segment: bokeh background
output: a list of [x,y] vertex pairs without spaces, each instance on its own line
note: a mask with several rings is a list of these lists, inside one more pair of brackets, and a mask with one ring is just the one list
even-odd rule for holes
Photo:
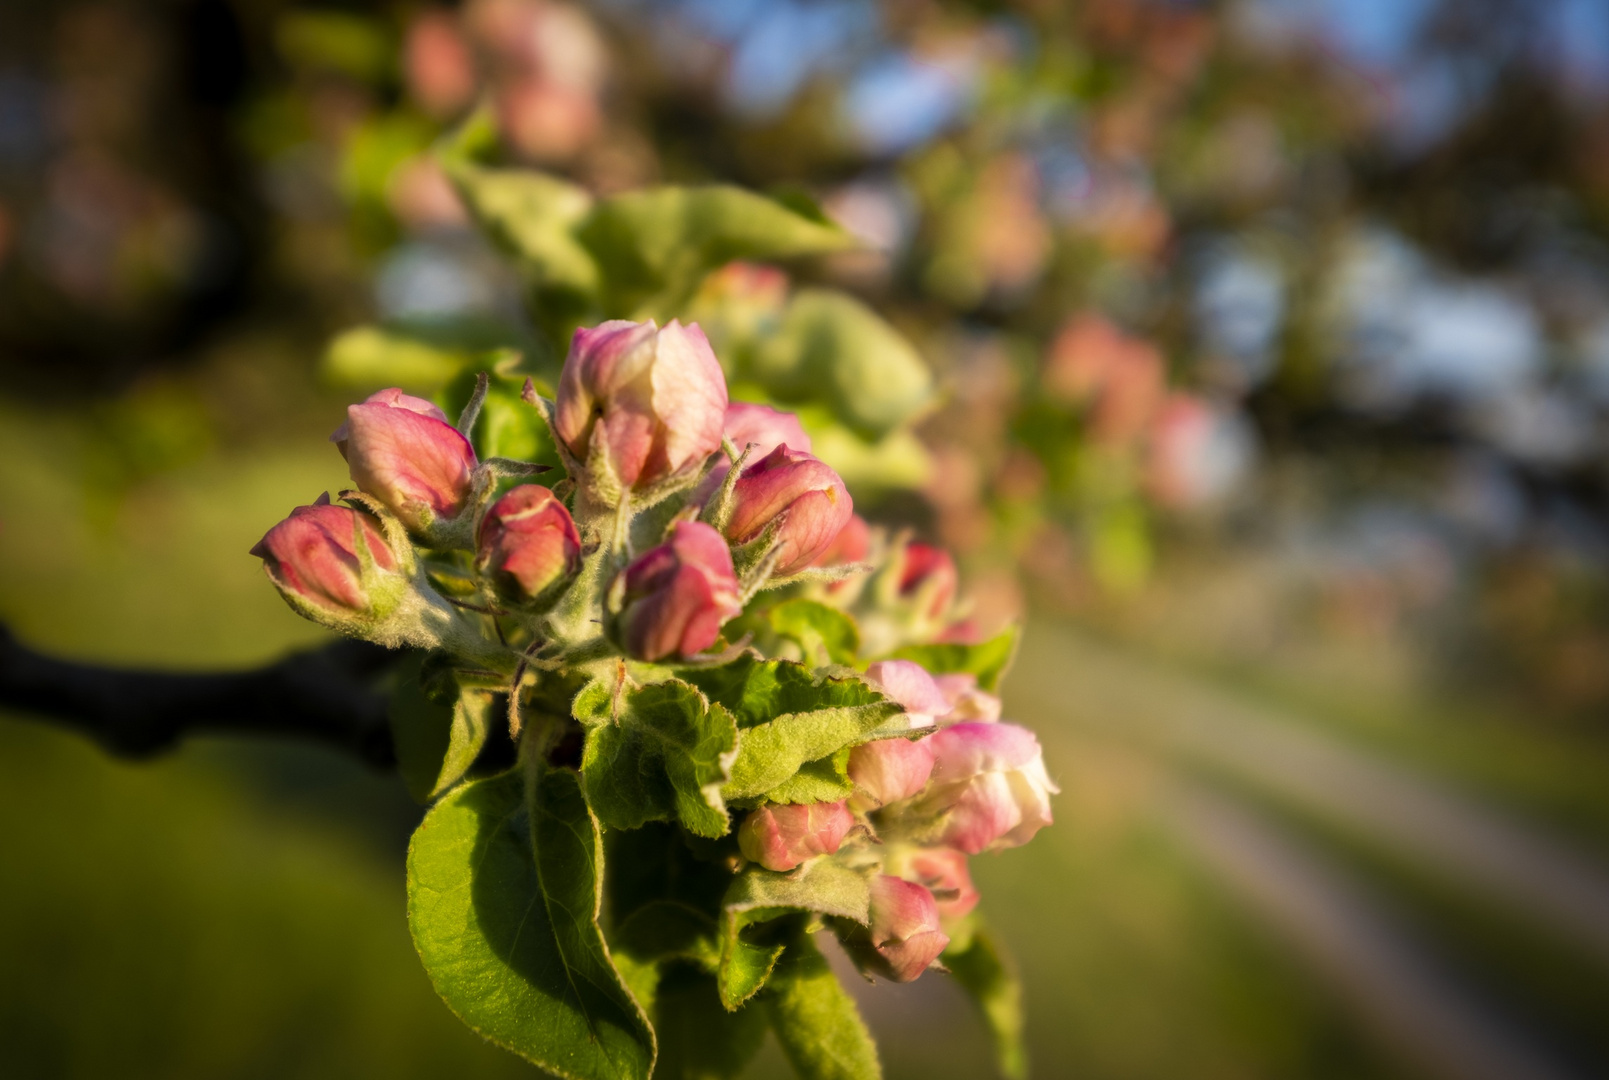
[[[466,361],[442,340],[505,341],[523,327],[521,279],[470,225],[428,149],[478,96],[493,103],[509,154],[601,193],[714,180],[815,199],[863,248],[777,270],[729,267],[694,300],[726,318],[771,318],[789,284],[847,289],[908,339],[936,388],[915,424],[875,443],[817,417],[867,516],[948,544],[963,562],[980,629],[1026,614],[1027,641],[1006,687],[1007,712],[1038,729],[1062,791],[1055,824],[1028,848],[977,861],[988,911],[1020,958],[1039,1077],[1583,1077],[1609,1074],[1609,7],[1600,0],[884,0],[468,0],[462,5],[271,0],[9,0],[0,13],[0,619],[29,644],[77,659],[178,670],[251,666],[321,639],[268,589],[246,549],[289,508],[346,479],[327,437],[346,402],[378,380],[439,389]],[[464,1030],[435,998],[406,936],[401,855],[419,812],[397,780],[317,747],[202,738],[154,761],[126,763],[28,717],[4,717],[0,741],[0,1073],[17,1077],[406,1077],[530,1075],[530,1069]],[[862,997],[891,1076],[987,1076],[987,1039],[956,988],[933,976]],[[787,1075],[770,1049],[752,1075]]]

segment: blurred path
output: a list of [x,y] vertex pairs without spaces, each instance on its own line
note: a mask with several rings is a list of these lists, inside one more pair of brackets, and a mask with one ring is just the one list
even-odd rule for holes
[[[1163,819],[1197,857],[1352,1006],[1359,1018],[1429,1074],[1456,1080],[1551,1080],[1575,1075],[1536,1038],[1440,959],[1436,949],[1394,918],[1389,902],[1318,850],[1319,845],[1276,824],[1277,811],[1234,795],[1237,787],[1273,796],[1275,801],[1319,816],[1380,848],[1388,848],[1460,885],[1471,896],[1498,898],[1534,925],[1544,927],[1598,964],[1609,969],[1609,870],[1600,861],[1502,809],[1327,732],[1299,715],[1257,704],[1211,683],[1051,624],[1036,624],[1025,639],[1021,670],[1034,673],[1009,686],[1006,699],[1026,714],[1062,720],[1062,731],[1119,740],[1174,765],[1163,801]],[[1059,734],[1052,725],[1044,732],[1053,767]]]
[[[1024,643],[1024,662],[1040,670],[1059,669],[1075,682],[1067,689],[1079,698],[1076,721],[1082,726],[1145,741],[1156,749],[1225,772],[1430,865],[1487,895],[1500,898],[1580,946],[1609,968],[1609,870],[1589,856],[1500,811],[1320,731],[1314,725],[1246,701],[1219,688],[1053,626],[1036,624]],[[1070,715],[1066,700],[1045,700],[1042,687],[1035,708],[1047,715]],[[1034,685],[1013,688],[1014,697],[1034,698]]]
[[1291,941],[1372,1026],[1429,1074],[1454,1080],[1563,1080],[1571,1076],[1513,1025],[1479,999],[1349,880],[1262,820],[1221,797],[1187,785],[1172,795],[1166,812],[1173,826],[1246,903]]

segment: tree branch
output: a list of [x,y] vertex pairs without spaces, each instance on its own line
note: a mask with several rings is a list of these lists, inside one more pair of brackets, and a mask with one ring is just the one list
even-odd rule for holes
[[154,672],[78,663],[49,657],[26,647],[0,624],[0,707],[54,721],[87,735],[114,756],[143,757],[171,749],[187,735],[197,733],[270,735],[310,739],[352,753],[373,767],[392,768],[395,758],[387,717],[387,697],[375,688],[376,679],[402,655],[362,641],[346,640],[292,655],[265,667],[249,671],[200,674]]

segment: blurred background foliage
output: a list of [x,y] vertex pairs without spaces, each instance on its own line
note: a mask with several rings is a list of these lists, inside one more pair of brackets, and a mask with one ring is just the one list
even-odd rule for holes
[[[798,407],[821,455],[843,470],[868,518],[915,529],[961,556],[980,633],[1026,611],[1034,621],[1006,705],[1040,732],[1065,795],[1039,844],[977,868],[1028,980],[1031,1048],[1042,1076],[1571,1076],[1609,1072],[1609,436],[1609,12],[1595,0],[595,0],[467,0],[462,4],[264,0],[14,0],[0,8],[0,575],[0,615],[30,644],[109,662],[179,667],[249,665],[318,638],[265,588],[245,550],[290,507],[345,481],[326,436],[352,396],[386,384],[461,399],[472,369],[498,370],[480,449],[529,458],[549,451],[514,399],[524,373],[552,381],[571,327],[605,317],[695,318],[710,332],[737,395]],[[155,764],[112,763],[66,735],[1,725],[0,1066],[18,1076],[514,1075],[522,1066],[468,1034],[434,999],[406,940],[399,856],[418,813],[394,779],[294,746],[201,742]],[[866,996],[892,1075],[983,1075],[983,1031],[941,979]]]

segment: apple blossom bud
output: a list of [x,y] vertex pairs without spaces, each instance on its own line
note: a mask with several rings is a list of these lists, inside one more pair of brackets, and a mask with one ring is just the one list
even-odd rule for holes
[[966,722],[994,722],[1000,720],[1003,705],[998,697],[980,689],[975,675],[968,673],[952,673],[937,676],[933,679],[951,708],[938,721],[945,725]]
[[777,559],[773,572],[781,576],[808,567],[839,533],[852,515],[852,500],[841,478],[830,466],[811,455],[780,444],[761,460],[746,466],[733,487],[732,512],[725,531],[738,544],[755,539],[776,520]]
[[[749,461],[756,462],[772,452],[776,447],[785,445],[794,450],[809,453],[812,445],[809,437],[804,431],[796,415],[773,409],[767,406],[744,402],[731,402],[726,409],[723,434],[741,453],[752,444]],[[731,464],[722,457],[712,468],[694,501],[704,503],[714,494],[730,471]]]
[[973,722],[948,726],[926,740],[935,759],[927,791],[912,808],[915,815],[942,815],[941,842],[970,854],[1021,845],[1052,820],[1049,796],[1059,791],[1046,772],[1039,743],[1033,733],[1015,724]]
[[427,401],[390,387],[347,409],[347,421],[331,436],[349,465],[351,477],[360,489],[382,502],[414,533],[425,533],[435,521],[457,518],[470,496],[477,459],[468,439],[449,423],[440,409]]
[[908,982],[917,979],[943,951],[950,939],[940,928],[940,916],[933,894],[922,885],[885,874],[877,876],[870,882],[870,942],[875,949],[876,957],[864,956],[873,970],[895,981]]
[[925,740],[915,741],[903,738],[873,740],[851,750],[848,765],[848,772],[857,789],[854,801],[856,809],[866,811],[909,798],[919,793],[926,785],[933,768],[933,753],[925,746]]
[[566,507],[544,486],[533,484],[517,485],[490,508],[479,526],[476,569],[488,575],[498,595],[513,604],[525,604],[543,597],[572,577],[580,569],[581,547],[578,531]]
[[932,618],[940,617],[953,601],[958,585],[958,574],[953,560],[945,549],[917,542],[906,545],[898,592],[904,597],[925,599],[925,614]]
[[740,451],[750,444],[757,444],[751,458],[757,459],[768,454],[778,446],[784,445],[796,451],[812,453],[812,442],[795,414],[777,410],[764,405],[745,402],[732,402],[727,407],[724,420],[724,434]]
[[373,516],[330,503],[326,493],[313,505],[296,507],[287,518],[271,528],[250,552],[263,559],[266,574],[295,610],[327,622],[383,618],[396,608],[406,581]]
[[867,559],[870,553],[870,527],[865,520],[853,513],[838,534],[816,559],[814,565],[824,567],[863,562]]
[[971,879],[966,855],[959,850],[945,847],[916,847],[892,845],[885,866],[889,873],[924,886],[932,893],[942,922],[948,925],[970,913],[979,902],[979,894]]
[[790,871],[805,861],[819,855],[836,853],[845,836],[854,824],[854,816],[843,801],[805,804],[769,804],[752,811],[744,821],[738,832],[739,847],[745,857],[773,871]]
[[617,625],[627,653],[640,660],[655,661],[671,655],[689,657],[709,647],[716,639],[723,624],[743,611],[729,548],[715,528],[699,522],[683,521],[676,523],[670,540],[640,556],[624,570],[624,600]]
[[865,681],[906,709],[907,726],[912,729],[934,726],[938,717],[950,712],[950,704],[930,674],[917,663],[907,660],[886,660],[869,665],[864,675]]
[[601,453],[620,484],[627,488],[640,488],[701,462],[720,447],[727,396],[724,374],[702,331],[695,324],[684,327],[674,320],[661,330],[651,321],[640,323],[618,320],[576,330],[558,385],[555,431],[576,459],[586,462],[594,451]]

